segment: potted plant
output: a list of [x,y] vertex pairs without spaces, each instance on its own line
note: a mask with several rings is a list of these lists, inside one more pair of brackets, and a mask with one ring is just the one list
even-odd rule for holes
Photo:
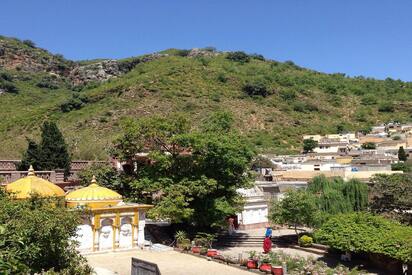
[[257,269],[258,267],[258,260],[256,255],[257,255],[256,251],[250,251],[249,253],[249,257],[246,265],[247,269]]
[[200,255],[206,255],[208,251],[207,247],[201,247],[200,250]]
[[201,249],[201,246],[197,245],[196,242],[192,245],[191,249],[192,251],[192,253],[196,253],[199,254]]
[[176,247],[180,250],[185,251],[183,250],[188,250],[190,247],[190,241],[187,236],[186,232],[182,231],[177,231],[175,235],[176,245]]
[[271,253],[270,254],[271,272],[272,274],[279,275],[283,275],[282,258],[283,254]]
[[215,236],[216,235],[207,233],[201,232],[196,235],[196,240],[198,240],[201,244],[203,247],[207,248],[207,250],[206,255],[209,257],[213,257],[217,256],[218,253],[217,250],[212,248],[213,241],[215,240]]
[[270,257],[266,255],[260,259],[260,263],[259,270],[263,272],[270,273],[271,273],[271,269],[272,267],[270,263]]
[[202,246],[204,242],[203,238],[201,236],[197,235],[196,236],[192,243],[192,251],[193,253],[197,253],[200,254]]

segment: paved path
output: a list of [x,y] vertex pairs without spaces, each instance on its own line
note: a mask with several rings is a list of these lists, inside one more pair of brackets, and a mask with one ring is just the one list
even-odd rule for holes
[[[263,252],[263,248],[261,247],[230,247],[226,248],[218,248],[221,253],[221,254],[238,258],[238,254],[242,253],[243,257],[243,258],[247,257],[250,251]],[[277,252],[283,252],[286,254],[293,256],[301,256],[301,257],[317,259],[323,257],[317,254],[300,250],[291,248],[284,248],[272,247],[272,251]]]
[[211,274],[222,275],[236,274],[243,275],[250,275],[250,272],[246,271],[223,264],[218,263],[190,255],[188,255],[173,251],[164,251],[160,252],[141,250],[135,250],[122,252],[85,255],[90,265],[94,268],[103,268],[115,272],[120,275],[131,275],[131,258],[134,257],[151,262],[156,263],[158,266],[162,275],[207,275]]

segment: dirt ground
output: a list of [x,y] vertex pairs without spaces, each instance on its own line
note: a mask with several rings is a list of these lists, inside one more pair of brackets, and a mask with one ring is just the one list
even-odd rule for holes
[[126,275],[131,275],[131,258],[133,257],[152,262],[157,264],[162,275],[205,275],[214,274],[218,275],[240,274],[249,275],[252,273],[237,268],[207,260],[202,258],[173,251],[164,251],[160,252],[156,251],[140,250],[130,250],[132,251],[118,252],[111,252],[107,253],[86,255],[87,260],[92,267],[95,268],[98,275],[109,275],[113,274]]

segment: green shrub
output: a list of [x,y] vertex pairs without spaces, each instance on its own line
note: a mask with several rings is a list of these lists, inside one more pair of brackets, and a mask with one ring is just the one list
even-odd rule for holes
[[60,84],[58,78],[53,76],[48,76],[44,77],[35,85],[40,88],[54,89],[58,89],[60,86]]
[[176,55],[179,56],[184,57],[188,56],[191,50],[183,49],[180,49],[176,50]]
[[313,238],[309,236],[305,235],[304,235],[300,237],[298,243],[299,241],[299,245],[303,247],[308,247],[312,246],[313,242]]
[[241,63],[246,63],[250,61],[250,56],[245,53],[241,51],[238,51],[234,52],[229,52],[226,57],[229,60]]
[[399,163],[395,163],[391,164],[391,170],[394,171],[403,171],[405,173],[410,172],[412,171],[411,167],[412,166],[405,162],[397,162]]
[[259,54],[251,54],[250,57],[257,60],[264,61],[265,61],[265,57],[263,55]]
[[376,149],[376,144],[373,142],[365,142],[367,143],[363,143],[361,146],[363,149],[368,150],[372,150]]
[[73,110],[77,110],[80,109],[86,105],[89,101],[88,97],[82,95],[74,94],[71,99],[68,100],[59,106],[62,112],[69,112]]
[[361,100],[361,104],[364,105],[375,105],[377,102],[377,100],[375,96],[371,95],[365,95]]
[[387,102],[380,104],[378,110],[380,112],[394,112],[395,109],[393,104],[388,102]]
[[308,112],[318,111],[318,107],[317,106],[313,104],[300,101],[293,103],[293,110],[297,112],[307,113]]
[[34,42],[30,40],[24,40],[21,42],[28,46],[32,48],[35,48],[36,46]]
[[292,100],[296,98],[296,96],[297,96],[295,91],[293,90],[285,90],[280,92],[280,95],[283,100]]
[[270,93],[270,92],[266,86],[262,81],[255,81],[257,82],[249,83],[245,84],[242,89],[247,95],[252,96],[258,96],[265,97],[271,94]]
[[17,94],[19,91],[19,90],[13,83],[8,81],[4,81],[0,80],[0,91],[2,90],[7,93]]
[[347,251],[355,253],[365,253],[382,254],[406,263],[412,261],[412,227],[403,225],[388,219],[368,213],[362,212],[355,212],[351,213],[335,215],[330,217],[319,229],[315,231],[315,238],[322,243],[330,246],[341,251]]

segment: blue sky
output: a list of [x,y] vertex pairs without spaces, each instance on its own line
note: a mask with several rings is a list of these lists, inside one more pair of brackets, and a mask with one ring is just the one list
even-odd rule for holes
[[0,34],[33,40],[39,46],[47,49],[54,53],[60,53],[70,59],[119,58],[128,57],[170,48],[187,48],[213,46],[221,50],[242,50],[252,53],[259,53],[269,58],[281,61],[292,60],[298,65],[329,73],[340,72],[350,75],[362,75],[383,79],[387,77],[412,81],[412,1],[404,0],[286,0],[282,1],[270,0],[210,0],[204,1],[184,0],[1,0]]

